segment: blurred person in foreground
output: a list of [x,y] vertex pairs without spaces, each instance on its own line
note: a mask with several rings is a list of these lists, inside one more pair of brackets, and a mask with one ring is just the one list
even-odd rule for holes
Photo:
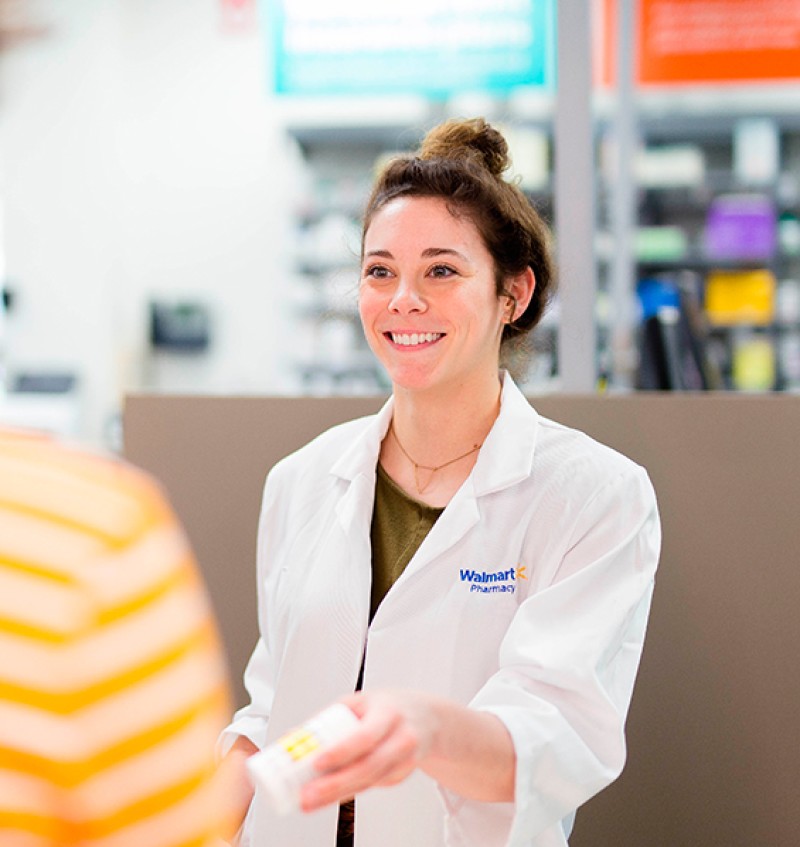
[[213,847],[228,838],[232,823],[228,801],[231,777],[215,767],[214,744],[229,708],[230,697],[225,663],[207,597],[186,539],[162,493],[148,476],[123,462],[63,446],[46,436],[0,428],[0,846],[18,847]]

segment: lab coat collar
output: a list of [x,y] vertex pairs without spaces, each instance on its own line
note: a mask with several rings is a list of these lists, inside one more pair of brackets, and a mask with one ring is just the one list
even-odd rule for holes
[[391,395],[378,413],[370,419],[368,424],[361,433],[343,453],[331,468],[331,473],[345,480],[353,481],[360,475],[374,476],[381,444],[388,430],[392,416],[394,401]]
[[[507,372],[502,371],[501,406],[499,415],[483,444],[471,476],[473,492],[478,497],[507,487],[527,478],[531,472],[538,428],[538,415]],[[361,434],[332,466],[332,473],[351,482],[361,475],[373,479],[381,443],[388,430],[393,410],[393,399],[391,396],[378,413],[369,422]]]
[[376,467],[382,441],[388,429],[393,409],[393,400],[391,396],[376,416],[366,419],[361,430],[331,469],[331,473],[349,483],[346,492],[336,506],[337,517],[343,529],[354,544],[359,543],[368,537],[376,482]]
[[506,488],[526,478],[531,474],[538,429],[538,415],[507,372],[503,371],[501,375],[502,383],[500,412],[482,447],[471,476],[474,494],[479,496]]

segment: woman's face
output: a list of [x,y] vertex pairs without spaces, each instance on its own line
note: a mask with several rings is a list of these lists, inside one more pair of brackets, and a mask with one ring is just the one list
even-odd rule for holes
[[359,310],[367,341],[397,388],[424,389],[445,385],[452,387],[466,386],[476,377],[497,372],[502,327],[509,310],[509,299],[496,295],[494,263],[475,225],[466,217],[455,218],[448,210],[444,200],[437,198],[403,197],[390,202],[374,216],[365,236],[361,273]]

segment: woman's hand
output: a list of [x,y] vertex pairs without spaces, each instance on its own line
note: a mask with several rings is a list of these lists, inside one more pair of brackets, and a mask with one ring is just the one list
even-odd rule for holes
[[396,785],[419,767],[445,787],[471,798],[490,802],[513,799],[515,756],[510,736],[501,721],[492,714],[469,709],[449,701],[419,692],[404,690],[385,690],[370,692],[359,692],[342,700],[361,720],[361,727],[348,738],[321,754],[315,764],[321,775],[305,786],[300,797],[303,811],[312,811],[331,803],[342,802],[371,787]]
[[307,785],[301,796],[303,810],[309,811],[334,802],[352,798],[355,794],[378,785],[393,785],[405,779],[419,764],[431,747],[438,728],[436,710],[425,695],[407,691],[360,692],[343,700],[362,722],[357,732],[319,756],[315,764],[322,775]]

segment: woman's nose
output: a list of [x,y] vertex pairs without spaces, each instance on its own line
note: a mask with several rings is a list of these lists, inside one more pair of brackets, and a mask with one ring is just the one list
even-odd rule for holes
[[389,310],[401,314],[415,312],[420,312],[426,310],[426,303],[417,286],[413,280],[407,280],[400,278],[389,303]]

